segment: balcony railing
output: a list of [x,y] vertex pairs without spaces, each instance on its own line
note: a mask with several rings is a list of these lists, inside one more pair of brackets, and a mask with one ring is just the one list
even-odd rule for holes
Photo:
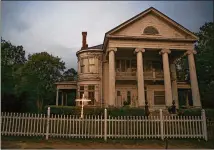
[[[154,71],[144,71],[144,79],[147,80],[155,80],[153,79],[158,80],[163,80],[164,76],[162,71],[158,71],[152,70]],[[137,78],[137,73],[136,71],[130,72],[118,72],[117,70],[116,75],[116,80],[136,80]]]

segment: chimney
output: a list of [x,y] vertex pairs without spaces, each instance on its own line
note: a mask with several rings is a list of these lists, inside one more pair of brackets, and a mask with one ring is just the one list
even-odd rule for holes
[[80,49],[87,49],[88,48],[87,39],[86,41],[87,33],[88,32],[82,32],[82,48]]

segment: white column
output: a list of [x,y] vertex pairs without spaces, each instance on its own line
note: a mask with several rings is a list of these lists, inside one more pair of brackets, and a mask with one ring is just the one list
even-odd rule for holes
[[171,73],[172,77],[171,76],[172,82],[172,100],[175,100],[175,104],[178,109],[179,104],[178,97],[178,93],[177,80],[176,67],[174,63],[171,63],[170,66]]
[[198,85],[196,70],[195,65],[194,54],[196,54],[196,51],[192,50],[188,50],[186,53],[188,56],[189,69],[190,75],[191,86],[192,92],[193,106],[200,107],[201,107],[200,95]]
[[108,52],[109,50],[109,100],[108,104],[111,106],[115,106],[115,99],[116,101],[115,92],[115,52],[118,50],[115,48],[109,48]]
[[56,95],[56,106],[58,106],[58,96],[59,90],[57,88]]
[[160,54],[162,54],[163,64],[164,78],[165,94],[165,98],[166,106],[172,106],[172,94],[171,81],[170,74],[169,65],[169,61],[168,54],[172,53],[171,52],[171,51],[167,49],[162,49],[164,50],[161,50]]
[[144,106],[145,104],[145,98],[144,85],[144,81],[143,66],[143,56],[142,56],[143,54],[141,53],[145,52],[145,50],[141,48],[136,48],[135,51],[137,54],[137,79],[138,83],[137,81],[138,85],[137,83],[138,87],[138,106]]

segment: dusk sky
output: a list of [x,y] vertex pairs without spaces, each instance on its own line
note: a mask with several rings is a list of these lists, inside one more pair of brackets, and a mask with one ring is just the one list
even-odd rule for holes
[[111,29],[134,16],[152,6],[188,29],[193,32],[197,32],[202,25],[206,22],[213,22],[213,1],[134,1],[115,1],[111,2],[105,1],[89,1],[85,2],[71,1],[20,1],[16,2],[4,1],[0,3],[2,7],[1,12],[2,18],[1,23],[1,31],[3,39],[8,40],[15,45],[22,45],[26,51],[27,54],[32,53],[46,51],[49,53],[62,58],[68,68],[72,67],[77,68],[77,62],[76,53],[81,47],[82,38],[81,31],[88,31],[87,42],[90,47],[91,46],[102,44],[104,39],[104,34]]

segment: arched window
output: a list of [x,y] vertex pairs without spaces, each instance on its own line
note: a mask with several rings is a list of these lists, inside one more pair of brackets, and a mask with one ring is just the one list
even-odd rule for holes
[[158,30],[152,26],[149,26],[145,28],[143,32],[144,34],[148,34],[152,35],[159,34]]

